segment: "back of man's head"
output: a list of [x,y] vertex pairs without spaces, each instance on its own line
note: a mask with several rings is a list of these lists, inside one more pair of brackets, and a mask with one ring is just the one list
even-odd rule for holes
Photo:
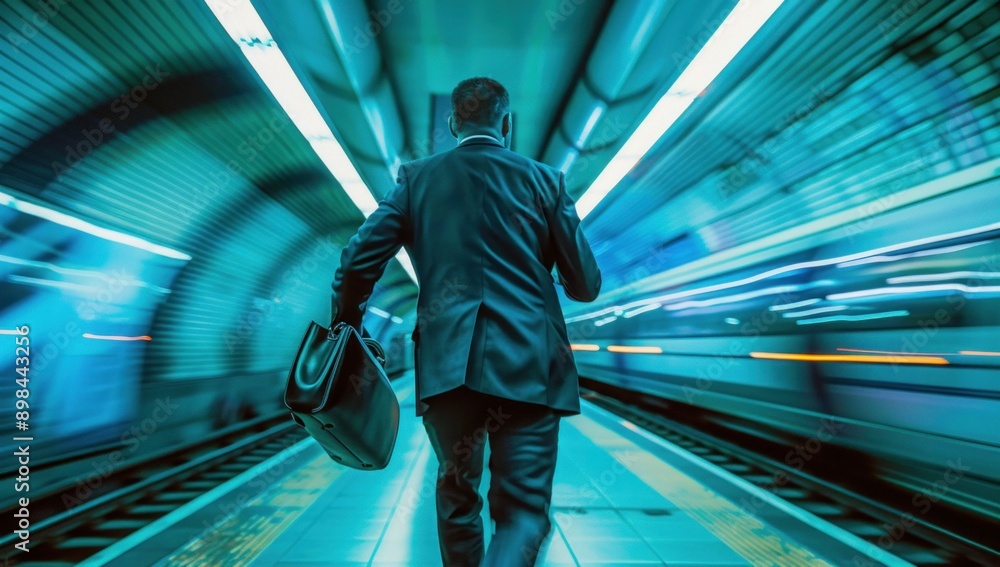
[[477,127],[499,128],[503,116],[510,112],[510,104],[508,92],[500,83],[492,79],[484,77],[474,77],[460,82],[453,91],[451,96],[453,120],[455,129],[460,132]]

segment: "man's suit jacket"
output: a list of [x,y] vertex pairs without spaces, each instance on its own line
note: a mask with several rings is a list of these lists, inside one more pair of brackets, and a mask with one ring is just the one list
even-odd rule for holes
[[359,326],[374,284],[402,245],[409,251],[419,282],[417,320],[414,332],[417,416],[426,410],[425,398],[462,386],[496,396],[549,406],[562,416],[580,413],[578,376],[552,274],[554,264],[568,298],[586,302],[595,300],[601,287],[601,275],[571,199],[566,192],[563,172],[508,150],[493,138],[474,138],[449,151],[400,166],[395,188],[381,201],[343,251],[332,287],[339,320]]

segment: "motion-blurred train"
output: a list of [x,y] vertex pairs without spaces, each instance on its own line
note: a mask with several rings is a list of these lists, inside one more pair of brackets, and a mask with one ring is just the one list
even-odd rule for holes
[[[918,494],[934,484],[946,487],[938,497],[995,519],[1000,516],[1000,251],[999,182],[995,179],[904,206],[847,212],[856,221],[800,238],[775,235],[637,282],[612,295],[570,313],[569,330],[581,375],[619,387],[719,412],[734,423],[763,425],[758,430],[788,434],[787,439],[812,438],[857,450],[871,458],[878,473]],[[790,449],[789,465],[801,467],[804,455],[795,455]],[[914,500],[915,517],[931,502]],[[908,194],[895,194],[893,205],[901,204]]]
[[[0,395],[12,402],[0,408],[0,419],[9,424],[15,423],[16,367],[25,368],[27,430],[21,435],[31,437],[32,496],[62,488],[73,502],[81,502],[114,469],[186,446],[217,430],[254,417],[282,413],[281,395],[290,363],[309,319],[322,322],[329,317],[329,283],[337,256],[329,251],[313,268],[294,272],[303,280],[295,286],[282,282],[251,306],[218,304],[198,291],[183,274],[191,271],[191,256],[80,220],[61,211],[9,195],[0,189],[0,225],[8,237],[0,241],[0,311],[6,324],[0,331],[7,353],[0,358],[0,372],[10,378],[0,383]],[[387,347],[389,374],[395,376],[412,366],[412,343],[403,320],[375,307],[365,320],[366,328]],[[167,306],[167,299],[178,290],[206,299],[205,305],[183,301]],[[9,435],[0,441],[0,451],[13,451],[18,443]],[[16,459],[0,468],[4,478],[16,476]],[[203,324],[214,317],[236,321],[231,326]],[[111,467],[103,454],[118,453]],[[252,358],[245,353],[269,345]],[[15,348],[22,343],[26,349],[15,356]],[[372,304],[379,305],[379,293],[375,293]]]

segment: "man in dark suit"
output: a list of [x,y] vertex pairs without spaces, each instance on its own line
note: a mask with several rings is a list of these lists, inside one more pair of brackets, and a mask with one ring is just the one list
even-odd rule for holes
[[[551,528],[549,513],[560,417],[580,412],[578,378],[552,273],[553,265],[568,298],[592,302],[600,291],[601,275],[571,199],[566,192],[563,172],[510,151],[512,126],[508,93],[501,84],[488,78],[461,81],[452,94],[451,132],[460,143],[452,150],[400,166],[396,187],[384,198],[344,249],[333,284],[337,320],[359,326],[374,284],[402,245],[410,252],[420,285],[414,333],[417,408],[439,462],[437,492],[438,531],[443,562],[448,566],[499,566],[532,565]],[[487,438],[490,445],[490,514],[496,525],[489,548],[485,552],[479,488]]]

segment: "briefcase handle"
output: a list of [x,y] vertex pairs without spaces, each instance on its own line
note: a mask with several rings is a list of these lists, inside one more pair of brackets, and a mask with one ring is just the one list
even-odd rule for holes
[[362,339],[367,346],[380,365],[384,368],[386,363],[386,357],[382,345],[377,341],[375,339],[366,337]]
[[[370,337],[363,327],[359,334],[362,336],[362,340],[370,352],[380,365],[384,368],[386,363],[386,358],[384,349],[378,341]],[[339,337],[340,333],[350,326],[347,322],[338,322],[331,325],[328,329],[327,340],[334,341]]]

